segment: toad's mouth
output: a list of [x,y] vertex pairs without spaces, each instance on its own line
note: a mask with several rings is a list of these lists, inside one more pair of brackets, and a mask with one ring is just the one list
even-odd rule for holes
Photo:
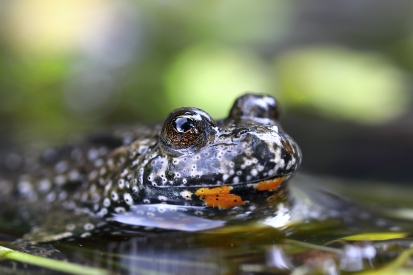
[[220,185],[210,185],[202,184],[194,186],[178,187],[171,187],[167,189],[156,187],[152,187],[148,190],[146,203],[163,203],[177,205],[211,207],[211,208],[226,209],[238,206],[260,205],[264,205],[273,200],[276,200],[282,192],[287,186],[286,181],[290,178],[291,174],[287,175],[281,175],[257,181],[251,182],[233,184],[229,183],[225,183]]
[[290,178],[294,173],[285,173],[265,178],[257,179],[249,181],[241,181],[237,182],[212,180],[210,179],[202,180],[204,179],[198,179],[199,183],[195,184],[196,183],[188,183],[180,185],[170,185],[166,184],[164,185],[148,184],[148,188],[155,189],[168,189],[173,188],[179,190],[191,188],[191,189],[196,188],[196,189],[201,188],[213,188],[226,186],[230,187],[243,186],[255,187],[259,190],[263,191],[264,190],[273,190],[277,188],[282,182]]
[[239,206],[249,203],[257,197],[267,197],[267,200],[275,195],[280,188],[283,182],[287,180],[289,176],[282,176],[260,181],[258,182],[232,186],[227,185],[216,187],[212,187],[210,188],[206,187],[198,188],[193,195],[199,196],[197,197],[204,202],[206,206],[223,209]]

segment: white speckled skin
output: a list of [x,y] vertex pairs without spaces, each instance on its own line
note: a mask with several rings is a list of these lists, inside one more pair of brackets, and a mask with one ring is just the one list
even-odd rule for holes
[[[293,140],[283,132],[278,124],[278,109],[276,101],[272,97],[248,94],[236,100],[228,118],[216,122],[204,111],[194,108],[183,108],[175,110],[162,125],[152,127],[140,125],[127,130],[121,129],[109,135],[97,136],[83,143],[67,145],[57,149],[47,149],[39,156],[30,154],[20,155],[12,154],[13,163],[7,163],[0,181],[0,217],[14,217],[9,223],[10,227],[25,226],[32,231],[24,238],[36,242],[44,242],[74,237],[86,237],[98,230],[103,232],[108,224],[121,223],[144,227],[149,230],[162,223],[158,228],[180,230],[200,230],[223,225],[227,221],[251,219],[276,214],[277,204],[269,204],[267,200],[275,191],[258,191],[254,189],[260,181],[282,177],[288,178],[296,171],[301,159],[300,150]],[[212,188],[228,186],[232,193],[242,199],[243,205],[224,209],[208,207],[196,193],[199,188]],[[170,133],[177,117],[186,119],[187,124],[183,125],[192,131],[187,141],[180,137],[173,140],[179,133]],[[191,221],[180,223],[182,217],[173,213],[179,213]]]

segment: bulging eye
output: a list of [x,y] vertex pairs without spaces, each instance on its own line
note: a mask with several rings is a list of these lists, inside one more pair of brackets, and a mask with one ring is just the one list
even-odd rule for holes
[[246,95],[239,97],[235,102],[233,106],[230,111],[229,118],[236,119],[244,118],[255,119],[268,119],[275,122],[279,119],[280,108],[279,104],[276,99],[268,95],[246,94]]
[[161,133],[161,141],[165,149],[171,151],[183,149],[196,148],[203,145],[208,140],[208,136],[214,131],[215,122],[207,113],[202,110],[195,108],[186,107],[174,110],[165,121]]

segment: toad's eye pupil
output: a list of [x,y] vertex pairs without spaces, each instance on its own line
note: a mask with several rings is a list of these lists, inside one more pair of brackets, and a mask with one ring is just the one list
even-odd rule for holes
[[174,120],[173,123],[174,128],[179,132],[183,133],[186,132],[195,126],[193,120],[190,119],[185,117],[179,117]]

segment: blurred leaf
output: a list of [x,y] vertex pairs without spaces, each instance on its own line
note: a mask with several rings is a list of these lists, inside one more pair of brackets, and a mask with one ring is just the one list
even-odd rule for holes
[[345,48],[324,46],[320,47],[306,48],[289,52],[278,58],[275,63],[282,91],[282,97],[292,104],[304,106],[311,106],[315,108],[326,116],[359,121],[367,123],[378,123],[393,119],[406,111],[408,106],[407,79],[403,73],[383,56],[378,54],[358,52]]
[[45,258],[40,257],[24,253],[0,246],[0,259],[4,259],[17,261],[56,271],[64,272],[69,274],[90,275],[104,275],[109,273],[102,269],[88,267],[75,264],[63,261]]
[[407,237],[410,233],[400,232],[385,232],[379,233],[373,232],[371,233],[367,233],[359,234],[341,238],[341,239],[349,241],[378,241],[394,239]]
[[413,268],[409,267],[403,267],[406,263],[412,256],[413,251],[412,247],[400,253],[396,260],[388,264],[383,268],[375,270],[373,270],[363,271],[356,274],[361,275],[399,275],[412,274],[413,272]]
[[269,88],[268,73],[264,64],[253,53],[216,45],[201,44],[187,49],[177,57],[175,61],[167,72],[165,79],[168,98],[173,107],[188,106],[196,106],[204,109],[214,117],[222,117],[226,115],[231,107],[230,105],[236,97],[248,91],[252,91],[260,93],[268,92]]

